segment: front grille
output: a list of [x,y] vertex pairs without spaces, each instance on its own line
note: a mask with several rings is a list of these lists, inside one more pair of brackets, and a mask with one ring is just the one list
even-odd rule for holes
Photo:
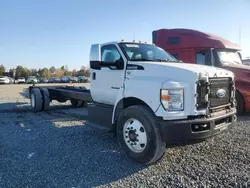
[[233,83],[231,79],[232,78],[210,78],[208,82],[201,80],[197,83],[197,110],[206,109],[208,108],[210,110],[220,109],[220,110],[224,108],[225,106],[230,105],[231,101],[231,96],[234,84]]
[[[210,103],[210,107],[215,107],[225,105],[230,103],[231,93],[231,86],[229,78],[210,78],[209,81],[210,91],[208,95],[208,98]],[[224,92],[226,93],[222,93],[226,95],[221,95],[220,97],[219,92]]]

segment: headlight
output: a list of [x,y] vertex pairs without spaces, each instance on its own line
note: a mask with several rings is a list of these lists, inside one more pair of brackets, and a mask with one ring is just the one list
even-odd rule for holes
[[162,104],[165,109],[165,110],[172,111],[180,111],[184,109],[184,100],[183,98],[184,94],[184,90],[182,89],[165,89],[161,90],[161,100]]

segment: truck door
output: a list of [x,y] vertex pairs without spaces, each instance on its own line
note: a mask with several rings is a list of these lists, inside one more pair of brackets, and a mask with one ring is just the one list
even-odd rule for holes
[[123,89],[125,67],[124,64],[125,62],[118,48],[115,44],[107,44],[109,45],[105,45],[101,46],[101,60],[102,64],[109,63],[114,63],[119,61],[122,65],[121,67],[123,68],[118,68],[115,66],[101,66],[101,70],[93,70],[91,74],[91,93],[93,100],[99,103],[107,104],[110,105],[114,105],[116,100],[117,94],[120,89]]

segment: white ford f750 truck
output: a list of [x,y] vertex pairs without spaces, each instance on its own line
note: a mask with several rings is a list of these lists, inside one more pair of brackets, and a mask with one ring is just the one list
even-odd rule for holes
[[121,41],[92,45],[90,52],[90,60],[91,76],[90,91],[83,87],[70,87],[64,86],[46,87],[32,86],[29,88],[32,108],[35,112],[49,109],[49,105],[52,100],[63,102],[70,100],[73,106],[78,107],[88,102],[88,123],[94,125],[104,128],[108,131],[113,131],[117,133],[118,140],[122,148],[128,156],[140,163],[146,164],[150,164],[161,158],[165,151],[166,143],[185,142],[191,140],[203,140],[210,137],[228,130],[235,125],[236,119],[236,112],[234,76],[232,72],[222,69],[203,65],[186,64],[177,60],[164,50],[154,45],[144,43],[128,42]]

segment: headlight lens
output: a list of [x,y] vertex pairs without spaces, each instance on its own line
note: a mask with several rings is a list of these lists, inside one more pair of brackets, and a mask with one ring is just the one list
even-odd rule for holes
[[162,104],[165,109],[165,110],[172,111],[180,111],[184,109],[184,97],[183,99],[184,94],[184,90],[182,89],[165,89],[161,90],[161,100]]

